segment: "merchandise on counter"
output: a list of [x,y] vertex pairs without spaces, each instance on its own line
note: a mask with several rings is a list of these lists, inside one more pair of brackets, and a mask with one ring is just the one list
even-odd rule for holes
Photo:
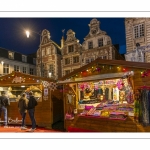
[[106,111],[102,110],[101,113],[100,117],[104,117],[108,118],[109,116],[109,111]]
[[94,107],[92,108],[88,111],[86,115],[93,115],[96,110],[96,108]]
[[90,110],[90,109],[95,107],[93,105],[89,106],[85,105],[85,110]]
[[101,112],[102,111],[96,110],[93,115],[94,116],[100,116]]
[[116,119],[125,120],[127,117],[127,115],[123,112],[110,112],[109,119]]

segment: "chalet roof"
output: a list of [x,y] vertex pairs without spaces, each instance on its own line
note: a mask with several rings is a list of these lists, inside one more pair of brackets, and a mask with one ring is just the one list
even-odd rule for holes
[[98,58],[96,60],[78,69],[77,69],[69,74],[66,75],[59,79],[59,81],[62,81],[67,79],[77,74],[78,73],[79,73],[85,70],[90,67],[91,67],[96,64],[104,65],[119,66],[132,68],[143,69],[150,69],[150,63],[136,62],[127,61],[123,60],[106,60]]
[[[12,71],[14,72],[11,73],[0,77],[0,82],[1,86],[2,86],[17,85],[15,86],[20,85],[35,85],[43,83],[41,82],[43,81],[54,82],[54,80],[49,78],[39,77],[34,75],[26,74],[19,72]],[[21,81],[23,82],[13,82],[14,77],[15,78],[18,77],[24,80]]]

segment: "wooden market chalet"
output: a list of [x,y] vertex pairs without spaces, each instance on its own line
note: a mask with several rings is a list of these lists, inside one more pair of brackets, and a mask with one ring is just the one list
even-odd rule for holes
[[[7,91],[7,95],[9,96],[10,102],[10,106],[8,106],[8,125],[11,124],[19,124],[22,120],[20,113],[19,115],[18,107],[17,103],[22,93],[27,93],[27,95],[29,91],[32,91],[37,100],[38,104],[36,107],[35,113],[36,123],[37,121],[37,126],[49,128],[52,128],[52,125],[56,122],[60,120],[63,120],[63,108],[62,93],[59,92],[56,87],[55,81],[49,78],[40,77],[19,72],[14,72],[14,71],[11,73],[0,77],[0,93],[3,91]],[[29,115],[27,115],[26,120],[26,125],[31,125],[31,121],[30,120]],[[62,106],[61,107],[61,108],[58,107]],[[3,120],[3,118],[0,119]]]
[[150,119],[149,121],[150,107],[149,102],[150,100],[148,96],[150,89],[150,67],[149,63],[132,62],[121,60],[104,60],[99,58],[94,61],[86,65],[59,79],[58,83],[63,85],[64,111],[65,121],[64,125],[67,131],[73,131],[74,128],[78,132],[80,129],[89,131],[104,132],[143,132],[150,131]]

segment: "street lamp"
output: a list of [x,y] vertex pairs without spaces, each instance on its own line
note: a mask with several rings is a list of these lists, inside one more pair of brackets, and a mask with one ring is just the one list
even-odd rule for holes
[[30,32],[32,32],[38,34],[40,37],[40,76],[42,77],[43,76],[42,73],[43,68],[42,63],[42,53],[41,42],[42,32],[39,33],[34,31],[29,31],[27,29],[26,34],[28,39],[30,35]]

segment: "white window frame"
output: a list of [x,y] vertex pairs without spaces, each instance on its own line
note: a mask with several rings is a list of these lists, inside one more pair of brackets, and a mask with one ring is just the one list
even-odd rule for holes
[[27,73],[27,67],[23,67],[23,73]]
[[3,66],[3,74],[9,74],[9,64],[4,63]]
[[19,72],[20,68],[19,66],[15,65],[14,66],[14,71],[15,71]]

